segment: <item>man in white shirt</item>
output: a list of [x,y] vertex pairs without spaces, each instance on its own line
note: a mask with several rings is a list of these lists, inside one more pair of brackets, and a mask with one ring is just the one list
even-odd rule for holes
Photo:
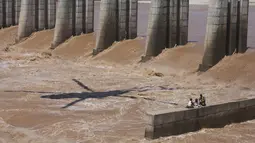
[[194,108],[194,103],[192,98],[190,98],[190,99],[187,106],[185,107],[188,108]]

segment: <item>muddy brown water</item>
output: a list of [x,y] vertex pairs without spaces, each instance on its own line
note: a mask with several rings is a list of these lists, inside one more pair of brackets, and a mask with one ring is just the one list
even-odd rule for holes
[[192,76],[170,76],[160,77],[148,76],[144,70],[139,68],[129,68],[121,66],[108,66],[87,64],[56,59],[46,59],[32,62],[25,60],[1,62],[0,76],[1,80],[0,85],[0,143],[26,143],[30,142],[37,143],[71,143],[77,142],[81,143],[116,142],[134,143],[139,142],[194,142],[198,143],[231,142],[235,143],[246,142],[252,142],[255,138],[255,120],[238,124],[229,125],[224,128],[214,129],[204,129],[200,131],[192,133],[150,141],[143,138],[146,121],[145,111],[150,110],[156,110],[181,108],[186,105],[186,99],[198,96],[200,92],[204,92],[209,104],[228,101],[247,97],[250,98],[254,97],[255,89],[240,87],[237,83],[227,84],[219,83],[209,80],[198,80]]
[[[163,138],[152,141],[143,139],[146,118],[144,113],[148,110],[173,109],[182,107],[187,104],[185,99],[194,98],[202,92],[206,95],[209,104],[223,102],[247,97],[252,98],[255,94],[255,89],[241,86],[238,82],[228,83],[220,83],[210,80],[202,80],[193,75],[182,74],[178,75],[171,74],[163,77],[148,76],[147,72],[143,68],[123,66],[106,66],[100,64],[68,61],[59,59],[47,59],[37,60],[32,57],[33,61],[29,61],[31,55],[27,54],[25,59],[13,60],[12,59],[4,60],[0,59],[0,143],[26,143],[30,142],[35,143],[82,143],[119,142],[134,143],[138,142],[173,143],[177,142],[214,143],[224,142],[229,143],[251,143],[255,141],[255,120],[242,123],[229,125],[223,128],[215,129],[203,129],[197,132],[176,136]],[[203,43],[206,25],[207,10],[206,6],[192,6],[190,16],[189,41],[196,41]],[[148,18],[149,4],[139,4],[139,17],[138,34],[142,36],[146,35],[147,22]],[[250,26],[254,25],[255,20],[250,18],[249,25],[250,25],[248,45],[255,47],[254,38],[254,29]],[[99,4],[96,3],[96,16],[95,21],[98,22],[99,8]],[[255,9],[251,8],[250,17],[254,16]]]

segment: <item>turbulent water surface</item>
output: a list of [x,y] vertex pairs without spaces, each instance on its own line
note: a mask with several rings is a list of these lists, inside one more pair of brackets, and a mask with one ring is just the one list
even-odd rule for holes
[[[221,142],[228,143],[251,143],[255,141],[255,120],[237,124],[229,125],[223,128],[215,129],[203,129],[197,132],[149,141],[144,139],[144,131],[146,122],[146,118],[145,114],[147,110],[154,110],[183,108],[190,97],[195,98],[201,93],[204,93],[208,102],[208,105],[223,102],[236,100],[242,98],[254,98],[255,89],[251,86],[245,86],[238,81],[232,82],[218,82],[209,78],[201,78],[193,72],[187,72],[171,68],[165,68],[164,62],[166,62],[167,53],[163,54],[156,67],[156,62],[151,65],[147,64],[142,66],[123,63],[118,65],[95,61],[87,61],[87,59],[73,60],[80,51],[76,49],[80,44],[82,51],[84,43],[89,41],[87,37],[93,37],[87,35],[80,39],[71,39],[69,44],[63,44],[62,51],[67,58],[71,53],[74,54],[70,60],[64,60],[58,57],[47,58],[47,54],[43,56],[38,53],[34,53],[10,52],[0,52],[0,143],[61,143],[84,142],[88,143],[113,142],[124,142],[128,143],[137,142],[158,142],[169,143],[173,142],[217,143]],[[191,6],[189,32],[189,41],[197,41],[203,44],[206,26],[207,6]],[[200,60],[201,56],[188,48],[179,48],[179,50],[173,51],[174,55],[169,57],[175,59],[171,64],[177,66],[183,66],[186,68],[189,66],[197,66],[197,60]],[[147,22],[148,18],[149,4],[139,4],[139,18],[138,33],[141,37],[146,35]],[[37,33],[25,42],[19,46],[24,46],[29,45],[29,49],[45,48],[50,42],[49,38],[38,44],[38,40],[43,38],[38,38],[41,33]],[[249,33],[248,45],[255,47],[255,28],[252,28],[255,24],[254,14],[255,10],[252,6],[250,10]],[[121,63],[122,54],[128,57],[133,57],[134,49],[130,48],[126,53],[122,53],[118,52],[118,58],[115,57],[117,62]],[[96,2],[95,24],[98,28],[99,5]],[[100,57],[104,59],[111,59],[116,55],[111,55],[106,51],[105,55]],[[52,31],[46,31],[42,35],[51,37],[53,33]],[[155,69],[163,73],[164,77],[156,76]],[[0,33],[4,38],[16,27],[12,27],[10,32]],[[9,38],[0,44],[6,46]],[[184,65],[178,59],[188,61]],[[132,48],[139,42],[132,42]],[[238,72],[236,68],[229,73]],[[71,42],[74,41],[78,42],[77,45]],[[12,33],[7,37],[13,37]],[[244,65],[241,69],[247,69]],[[71,52],[77,50],[75,54]],[[251,72],[246,75],[251,76]],[[15,38],[9,44],[13,42]]]

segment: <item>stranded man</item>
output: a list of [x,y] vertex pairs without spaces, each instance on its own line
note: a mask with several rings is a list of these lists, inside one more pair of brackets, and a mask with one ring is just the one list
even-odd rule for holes
[[205,97],[201,94],[200,93],[199,104],[202,106],[206,106],[206,102]]
[[194,103],[191,97],[190,99],[187,106],[185,107],[188,108],[194,108]]

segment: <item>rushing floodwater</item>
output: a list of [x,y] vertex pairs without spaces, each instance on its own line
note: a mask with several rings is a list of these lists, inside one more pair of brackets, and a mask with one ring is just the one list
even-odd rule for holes
[[[198,92],[205,91],[207,95],[216,95],[214,96],[208,96],[207,101],[214,101],[237,97],[236,95],[243,96],[254,95],[255,91],[252,89],[238,89],[241,87],[224,86],[219,83],[215,83],[203,81],[194,81],[193,77],[185,79],[185,77],[169,77],[161,78],[144,76],[139,69],[131,69],[124,66],[119,67],[99,66],[69,61],[47,59],[44,61],[39,60],[31,63],[26,61],[18,60],[0,62],[0,143],[25,143],[29,142],[36,143],[84,143],[116,142],[135,143],[139,142],[144,143],[150,142],[161,143],[188,143],[192,142],[199,143],[253,143],[255,140],[255,120],[242,123],[229,125],[224,128],[214,129],[203,129],[197,132],[150,141],[144,139],[145,116],[144,112],[150,108],[156,110],[169,108],[173,108],[173,105],[147,100],[143,100],[140,96],[155,98],[161,101],[168,101],[179,103],[182,107],[186,102],[186,97],[192,93],[198,96]],[[189,32],[189,41],[196,41],[203,43],[206,28],[207,6],[191,6]],[[138,36],[146,36],[148,16],[150,4],[139,4]],[[250,8],[249,34],[248,45],[255,47],[255,28],[252,29],[252,25],[255,25],[254,15],[255,7]],[[97,90],[93,93],[83,89],[70,79],[78,79],[88,87]],[[115,94],[122,94],[122,90],[115,90],[133,88],[134,86],[142,88],[131,92],[124,96],[115,96]],[[96,2],[95,24],[98,28],[99,8],[99,3]],[[223,99],[220,95],[225,95]],[[103,98],[98,98],[101,96],[106,96]],[[132,98],[131,95],[138,98]]]

